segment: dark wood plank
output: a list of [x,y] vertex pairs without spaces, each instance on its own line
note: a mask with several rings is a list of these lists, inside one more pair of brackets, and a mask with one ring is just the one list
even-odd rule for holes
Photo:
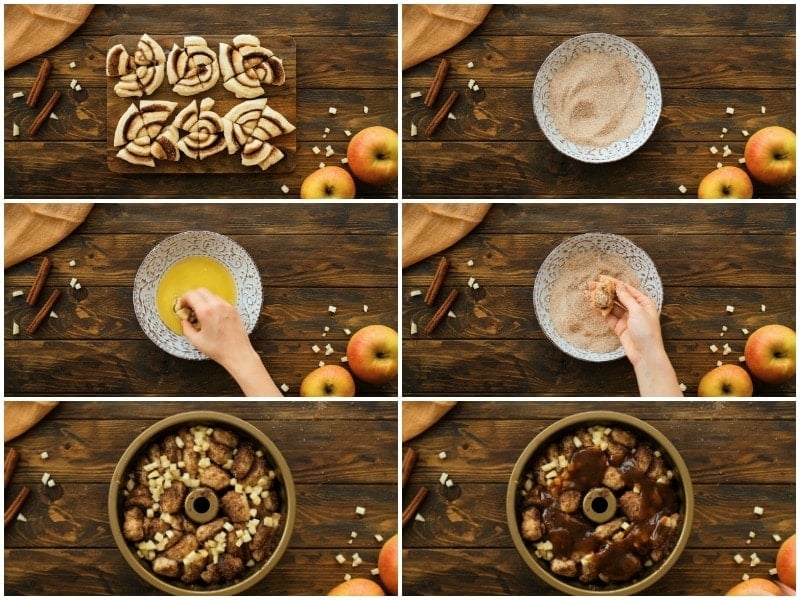
[[542,35],[566,35],[585,28],[587,23],[593,23],[592,31],[607,31],[623,36],[662,37],[705,36],[711,38],[725,38],[745,35],[749,37],[794,35],[796,9],[795,5],[782,5],[760,6],[756,9],[751,5],[724,6],[709,4],[687,6],[673,5],[652,5],[643,10],[622,11],[605,9],[596,5],[572,5],[568,8],[559,4],[541,4],[532,8],[509,3],[492,7],[491,18],[483,22],[477,30],[477,34],[496,36],[517,35],[534,31]]
[[[474,549],[425,549],[404,551],[404,565],[408,565],[410,556],[414,558],[415,567],[404,566],[404,595],[457,595],[462,593],[477,596],[486,595],[548,596],[559,594],[529,570],[515,549],[497,548]],[[744,573],[769,579],[768,571],[773,565],[773,553],[763,555],[765,559],[757,569],[742,568],[733,561],[732,556],[738,552],[747,557],[751,553],[743,543],[741,547],[724,551],[704,551],[687,549],[670,571],[654,586],[640,595],[677,596],[687,595],[720,596],[741,580]],[[430,565],[437,565],[435,576],[431,576]],[[466,591],[463,582],[469,582]]]
[[[436,198],[500,198],[511,199],[534,198],[628,198],[688,199],[696,197],[698,186],[703,177],[716,167],[716,161],[712,162],[708,148],[716,142],[712,139],[707,142],[677,142],[668,146],[650,140],[637,152],[618,162],[594,165],[573,161],[545,142],[505,141],[499,144],[482,142],[421,140],[404,145],[402,197],[410,199]],[[771,187],[754,182],[754,198],[795,198],[794,185]],[[688,188],[686,195],[679,192],[681,184]]]

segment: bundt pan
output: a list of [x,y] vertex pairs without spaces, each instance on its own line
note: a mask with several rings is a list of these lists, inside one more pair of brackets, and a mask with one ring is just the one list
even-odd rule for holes
[[[109,521],[113,537],[125,561],[143,580],[160,591],[175,595],[234,595],[249,589],[265,578],[281,559],[291,539],[296,511],[295,487],[289,467],[275,444],[259,429],[239,418],[213,411],[193,411],[175,415],[159,421],[140,434],[128,447],[118,462],[112,478],[108,498]],[[142,492],[137,484],[153,471],[161,474],[155,478],[162,482],[167,471],[187,477],[183,493],[170,499],[172,505],[178,504],[180,508],[166,517],[171,533],[163,532],[132,541],[131,527],[135,528],[137,520],[126,521],[126,509],[131,509],[131,495]],[[191,444],[204,469],[214,466],[218,480],[210,485],[198,471],[190,477],[184,461],[177,461],[166,467],[152,453],[153,443],[161,443],[162,461],[168,438],[177,442],[178,433],[193,429],[195,438],[179,443],[181,449]],[[190,557],[178,558],[167,564],[178,572],[157,574],[154,570],[154,556],[164,556],[164,551],[172,547],[173,538],[193,529],[200,539],[199,527],[217,528],[223,519],[228,522],[215,534],[219,542],[201,543]],[[210,582],[199,579],[191,583],[182,582],[182,577],[199,556],[205,567],[214,562],[213,556],[218,553],[217,564],[235,562],[232,557],[221,558],[234,536],[236,541],[230,552],[243,558],[235,570],[236,576]],[[234,480],[222,481],[228,469],[235,472],[234,459],[244,447],[252,458],[252,470],[258,468],[259,482],[244,485]],[[168,502],[165,488],[150,516],[150,526],[161,526],[157,519],[164,519],[161,505]],[[206,443],[213,439],[215,448],[228,453],[227,463],[218,469],[219,455],[211,463]],[[233,519],[229,516],[230,504],[238,497],[239,509],[247,510],[247,520]],[[251,551],[251,543],[257,534],[268,540],[257,553]],[[227,445],[219,446],[213,432],[217,429],[219,439],[225,439]],[[149,539],[156,547],[149,550],[142,547]],[[174,456],[183,456],[183,450],[170,449]],[[143,487],[151,494],[154,486],[148,484]],[[260,475],[266,466],[267,477]],[[159,483],[155,487],[159,494],[161,488]],[[249,523],[250,531],[241,524]],[[134,468],[139,475],[131,476]],[[258,530],[263,522],[265,531]],[[169,488],[180,478],[174,478]],[[239,551],[244,545],[246,554]]]
[[680,454],[665,436],[646,422],[625,414],[608,411],[590,411],[573,415],[549,425],[527,445],[513,468],[506,496],[506,513],[511,536],[522,559],[536,575],[558,591],[574,595],[627,595],[641,592],[661,579],[676,562],[685,548],[691,532],[694,504],[693,490],[689,472]]

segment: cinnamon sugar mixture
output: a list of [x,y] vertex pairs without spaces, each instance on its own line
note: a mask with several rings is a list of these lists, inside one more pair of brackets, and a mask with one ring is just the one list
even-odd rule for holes
[[551,295],[550,316],[557,332],[567,341],[577,348],[598,353],[612,352],[620,346],[619,339],[609,328],[598,311],[593,310],[590,301],[586,295],[589,283],[596,280],[600,274],[613,277],[638,288],[642,288],[638,275],[622,257],[598,252],[592,253],[576,254],[565,261],[554,283]]
[[586,146],[601,148],[628,137],[637,129],[645,115],[646,99],[640,77],[634,63],[627,58],[600,51],[592,51],[575,57],[554,75],[547,100],[549,110],[559,131],[572,142]]

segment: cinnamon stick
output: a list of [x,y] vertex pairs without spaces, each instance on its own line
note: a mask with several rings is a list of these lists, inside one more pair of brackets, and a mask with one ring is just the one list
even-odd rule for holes
[[414,449],[409,447],[403,459],[402,466],[402,487],[404,488],[412,472],[417,460],[417,454]]
[[438,66],[433,80],[424,99],[424,105],[431,109],[435,104],[444,82],[450,65],[448,59],[442,58]]
[[16,518],[27,498],[31,490],[27,486],[23,486],[19,493],[14,500],[5,511],[4,516],[4,527],[6,527]]
[[33,334],[41,325],[51,312],[61,293],[59,289],[53,290],[53,291],[48,299],[28,326],[26,330],[28,334]]
[[27,131],[28,135],[33,136],[37,133],[40,128],[49,117],[55,107],[61,96],[60,91],[55,91],[42,109],[38,114]]
[[443,256],[440,260],[433,279],[430,284],[424,299],[425,304],[429,306],[433,306],[443,283],[447,272],[449,268],[449,260]]
[[26,298],[27,304],[31,306],[35,305],[42,290],[46,279],[52,266],[52,261],[48,256],[44,256],[40,265],[38,272]]
[[439,325],[442,320],[447,314],[458,295],[458,290],[453,289],[439,308],[430,320],[426,325],[424,331],[429,336]]
[[41,64],[35,80],[26,100],[26,104],[30,107],[35,107],[43,91],[52,68],[52,63],[49,58],[44,58]]
[[19,452],[13,446],[9,451],[5,458],[4,467],[4,488],[7,487],[11,480],[19,460]]
[[454,90],[435,115],[425,130],[425,134],[429,137],[433,135],[433,134],[444,121],[447,117],[459,96],[458,92]]
[[403,510],[402,517],[402,526],[405,527],[408,523],[414,519],[426,497],[428,493],[428,488],[423,486],[423,487],[419,489],[407,507]]

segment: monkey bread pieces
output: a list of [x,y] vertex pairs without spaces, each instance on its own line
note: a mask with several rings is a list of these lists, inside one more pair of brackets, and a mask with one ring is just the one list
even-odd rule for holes
[[123,536],[142,560],[147,562],[154,573],[164,578],[198,586],[226,585],[241,579],[251,569],[269,557],[277,544],[282,525],[282,508],[273,471],[263,451],[254,443],[225,428],[199,425],[171,431],[145,449],[133,462],[133,467],[127,476],[123,497]]
[[[292,133],[296,128],[285,116],[267,104],[264,85],[282,86],[286,81],[286,72],[282,59],[271,50],[262,46],[258,37],[247,34],[234,37],[231,44],[219,42],[219,56],[202,36],[184,36],[181,47],[175,42],[167,53],[153,38],[144,33],[139,39],[132,57],[122,43],[113,44],[106,55],[106,75],[117,79],[113,93],[122,98],[148,96],[156,92],[166,76],[174,94],[184,97],[204,93],[209,95],[178,109],[176,101],[155,101],[141,100],[128,106],[117,123],[114,134],[114,144],[118,158],[134,165],[155,168],[157,161],[180,161],[182,155],[193,160],[204,160],[227,148],[228,154],[241,153],[241,164],[246,167],[258,166],[264,171],[286,157],[283,151],[273,144],[274,138]],[[228,94],[248,100],[234,104],[221,96]],[[218,99],[228,112],[212,110]],[[176,117],[169,123],[170,115],[177,110]],[[224,89],[214,89],[220,80]],[[156,114],[148,102],[160,109]]]
[[525,476],[521,509],[520,533],[536,557],[545,562],[554,574],[590,586],[619,585],[632,582],[668,556],[678,540],[681,522],[679,489],[673,468],[659,449],[648,440],[623,428],[598,426],[580,428],[549,444],[533,458],[532,469]]

